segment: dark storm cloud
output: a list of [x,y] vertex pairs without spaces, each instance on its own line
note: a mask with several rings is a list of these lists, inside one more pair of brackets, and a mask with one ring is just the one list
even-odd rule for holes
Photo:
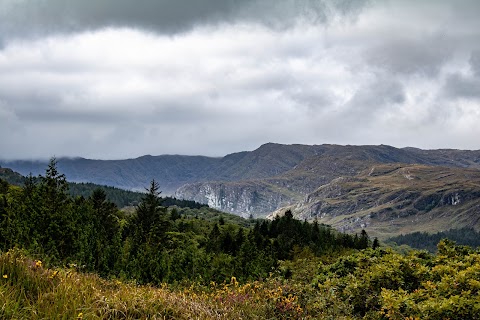
[[135,1],[127,0],[97,0],[93,1],[73,0],[4,0],[0,5],[0,29],[4,35],[40,36],[50,33],[65,33],[96,29],[106,27],[125,27],[142,28],[163,33],[175,33],[188,30],[199,24],[213,24],[232,23],[243,21],[263,24],[276,28],[284,28],[292,25],[301,20],[312,23],[325,23],[335,16],[354,17],[362,10],[369,1],[365,0],[344,0],[340,1],[328,0],[289,0],[285,1],[269,0],[142,0]]

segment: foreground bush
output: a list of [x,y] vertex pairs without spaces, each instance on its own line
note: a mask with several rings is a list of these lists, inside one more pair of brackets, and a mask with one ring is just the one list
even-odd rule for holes
[[340,310],[340,314],[351,315],[359,318],[382,319],[480,319],[480,254],[467,247],[455,245],[449,241],[443,240],[438,245],[439,254],[434,256],[422,251],[413,251],[407,255],[401,255],[388,250],[367,250],[340,258],[335,263],[322,266],[314,282],[319,294],[327,297],[324,307],[345,305],[347,307]]

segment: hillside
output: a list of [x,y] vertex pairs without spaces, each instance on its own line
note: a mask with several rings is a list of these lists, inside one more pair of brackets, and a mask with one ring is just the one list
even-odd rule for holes
[[[187,184],[179,188],[176,192],[176,197],[194,200],[201,203],[205,203],[220,210],[235,213],[245,217],[251,214],[262,216],[282,207],[296,203],[319,187],[339,177],[345,176],[352,177],[376,164],[393,163],[400,163],[438,165],[462,168],[466,167],[479,168],[480,162],[480,151],[440,150],[425,151],[411,148],[399,149],[388,146],[350,146],[322,145],[320,146],[300,146],[289,146],[290,153],[294,149],[303,150],[303,158],[297,157],[300,161],[289,169],[271,177],[261,177],[231,181],[222,181],[218,179]],[[285,146],[269,144],[261,147],[254,152],[268,159],[269,153],[273,149],[278,157],[282,157]],[[309,150],[308,154],[305,150]]]
[[290,208],[296,217],[309,220],[316,219],[320,222],[330,224],[343,231],[358,232],[364,228],[369,234],[383,238],[388,236],[417,231],[438,231],[469,226],[480,229],[480,171],[475,169],[466,169],[404,164],[382,164],[373,166],[355,177],[339,177],[327,184],[323,185],[299,202],[276,211],[273,215],[280,214]]
[[[128,211],[130,208],[134,208],[141,200],[145,196],[145,192],[138,192],[130,191],[114,187],[89,183],[83,183],[67,182],[69,195],[73,197],[79,197],[88,198],[93,194],[96,189],[101,189],[106,194],[106,198],[118,207]],[[28,178],[8,168],[0,168],[0,180],[12,185],[19,186],[24,186],[26,181]],[[209,206],[189,200],[178,199],[166,196],[168,197],[162,197],[162,206],[176,206],[180,208],[195,208],[197,209]],[[41,180],[38,176],[33,178],[35,183],[39,184]]]
[[[175,189],[185,183],[202,179],[202,174],[220,160],[218,159],[199,156],[189,156],[163,155],[158,157],[148,156],[143,156],[135,159],[117,160],[95,160],[79,158],[62,158],[58,159],[58,167],[60,171],[66,175],[70,182],[89,182],[101,185],[106,185],[134,191],[143,191],[152,179],[162,182],[162,189],[165,194],[172,194]],[[49,161],[31,161],[21,160],[19,161],[4,161],[0,162],[3,167],[7,167],[23,175],[27,175],[31,173],[35,176],[43,173]]]
[[289,170],[276,176],[268,178],[233,181],[210,181],[187,184],[179,188],[176,192],[176,197],[190,199],[224,211],[238,214],[246,217],[251,214],[263,216],[283,206],[302,200],[305,195],[313,191],[319,186],[327,183],[340,175],[356,175],[373,162],[319,155],[315,155],[305,159]]

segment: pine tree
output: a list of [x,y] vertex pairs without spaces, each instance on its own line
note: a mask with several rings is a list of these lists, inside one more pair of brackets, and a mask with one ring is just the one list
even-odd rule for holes
[[93,243],[93,248],[92,250],[95,268],[98,271],[102,274],[107,274],[114,266],[116,255],[119,250],[117,249],[120,245],[119,230],[120,227],[117,215],[118,208],[112,202],[108,201],[105,191],[97,187],[92,193],[89,199],[88,199],[92,207],[92,214],[91,219],[92,225],[91,236]]
[[72,214],[71,207],[69,204],[68,185],[64,174],[60,174],[57,168],[57,160],[53,156],[48,164],[45,177],[40,176],[39,195],[39,199],[41,199],[41,211],[38,222],[42,232],[41,247],[52,257],[58,259],[64,259],[72,254],[76,237],[74,228],[77,222],[75,218]]
[[136,212],[136,236],[140,243],[145,242],[149,237],[149,240],[154,240],[151,238],[162,238],[162,234],[167,230],[167,222],[165,218],[165,208],[161,207],[162,200],[159,196],[161,193],[159,185],[155,180],[152,180],[150,186],[147,190],[147,194],[143,197],[141,202],[138,206]]

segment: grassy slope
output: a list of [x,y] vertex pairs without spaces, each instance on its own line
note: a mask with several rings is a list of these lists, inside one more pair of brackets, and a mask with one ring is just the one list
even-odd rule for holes
[[0,262],[1,273],[3,277],[0,287],[0,299],[4,303],[0,310],[0,318],[5,319],[138,319],[144,318],[157,319],[171,318],[182,319],[208,319],[217,318],[218,312],[214,306],[204,300],[182,292],[172,292],[166,288],[156,288],[145,286],[137,286],[131,283],[123,283],[119,281],[106,281],[95,275],[81,274],[73,270],[63,269],[52,270],[44,268],[36,261],[26,258],[16,251],[1,255]]
[[213,283],[208,287],[200,287],[194,284],[175,287],[166,287],[139,286],[131,282],[124,282],[117,280],[104,280],[93,274],[83,274],[71,269],[49,269],[44,267],[40,261],[28,258],[19,251],[11,251],[0,255],[0,300],[2,304],[0,311],[0,318],[5,319],[263,319],[276,318],[280,311],[288,319],[299,319],[304,313],[298,300],[291,288],[277,280],[239,284],[234,277],[227,283],[219,284]]

